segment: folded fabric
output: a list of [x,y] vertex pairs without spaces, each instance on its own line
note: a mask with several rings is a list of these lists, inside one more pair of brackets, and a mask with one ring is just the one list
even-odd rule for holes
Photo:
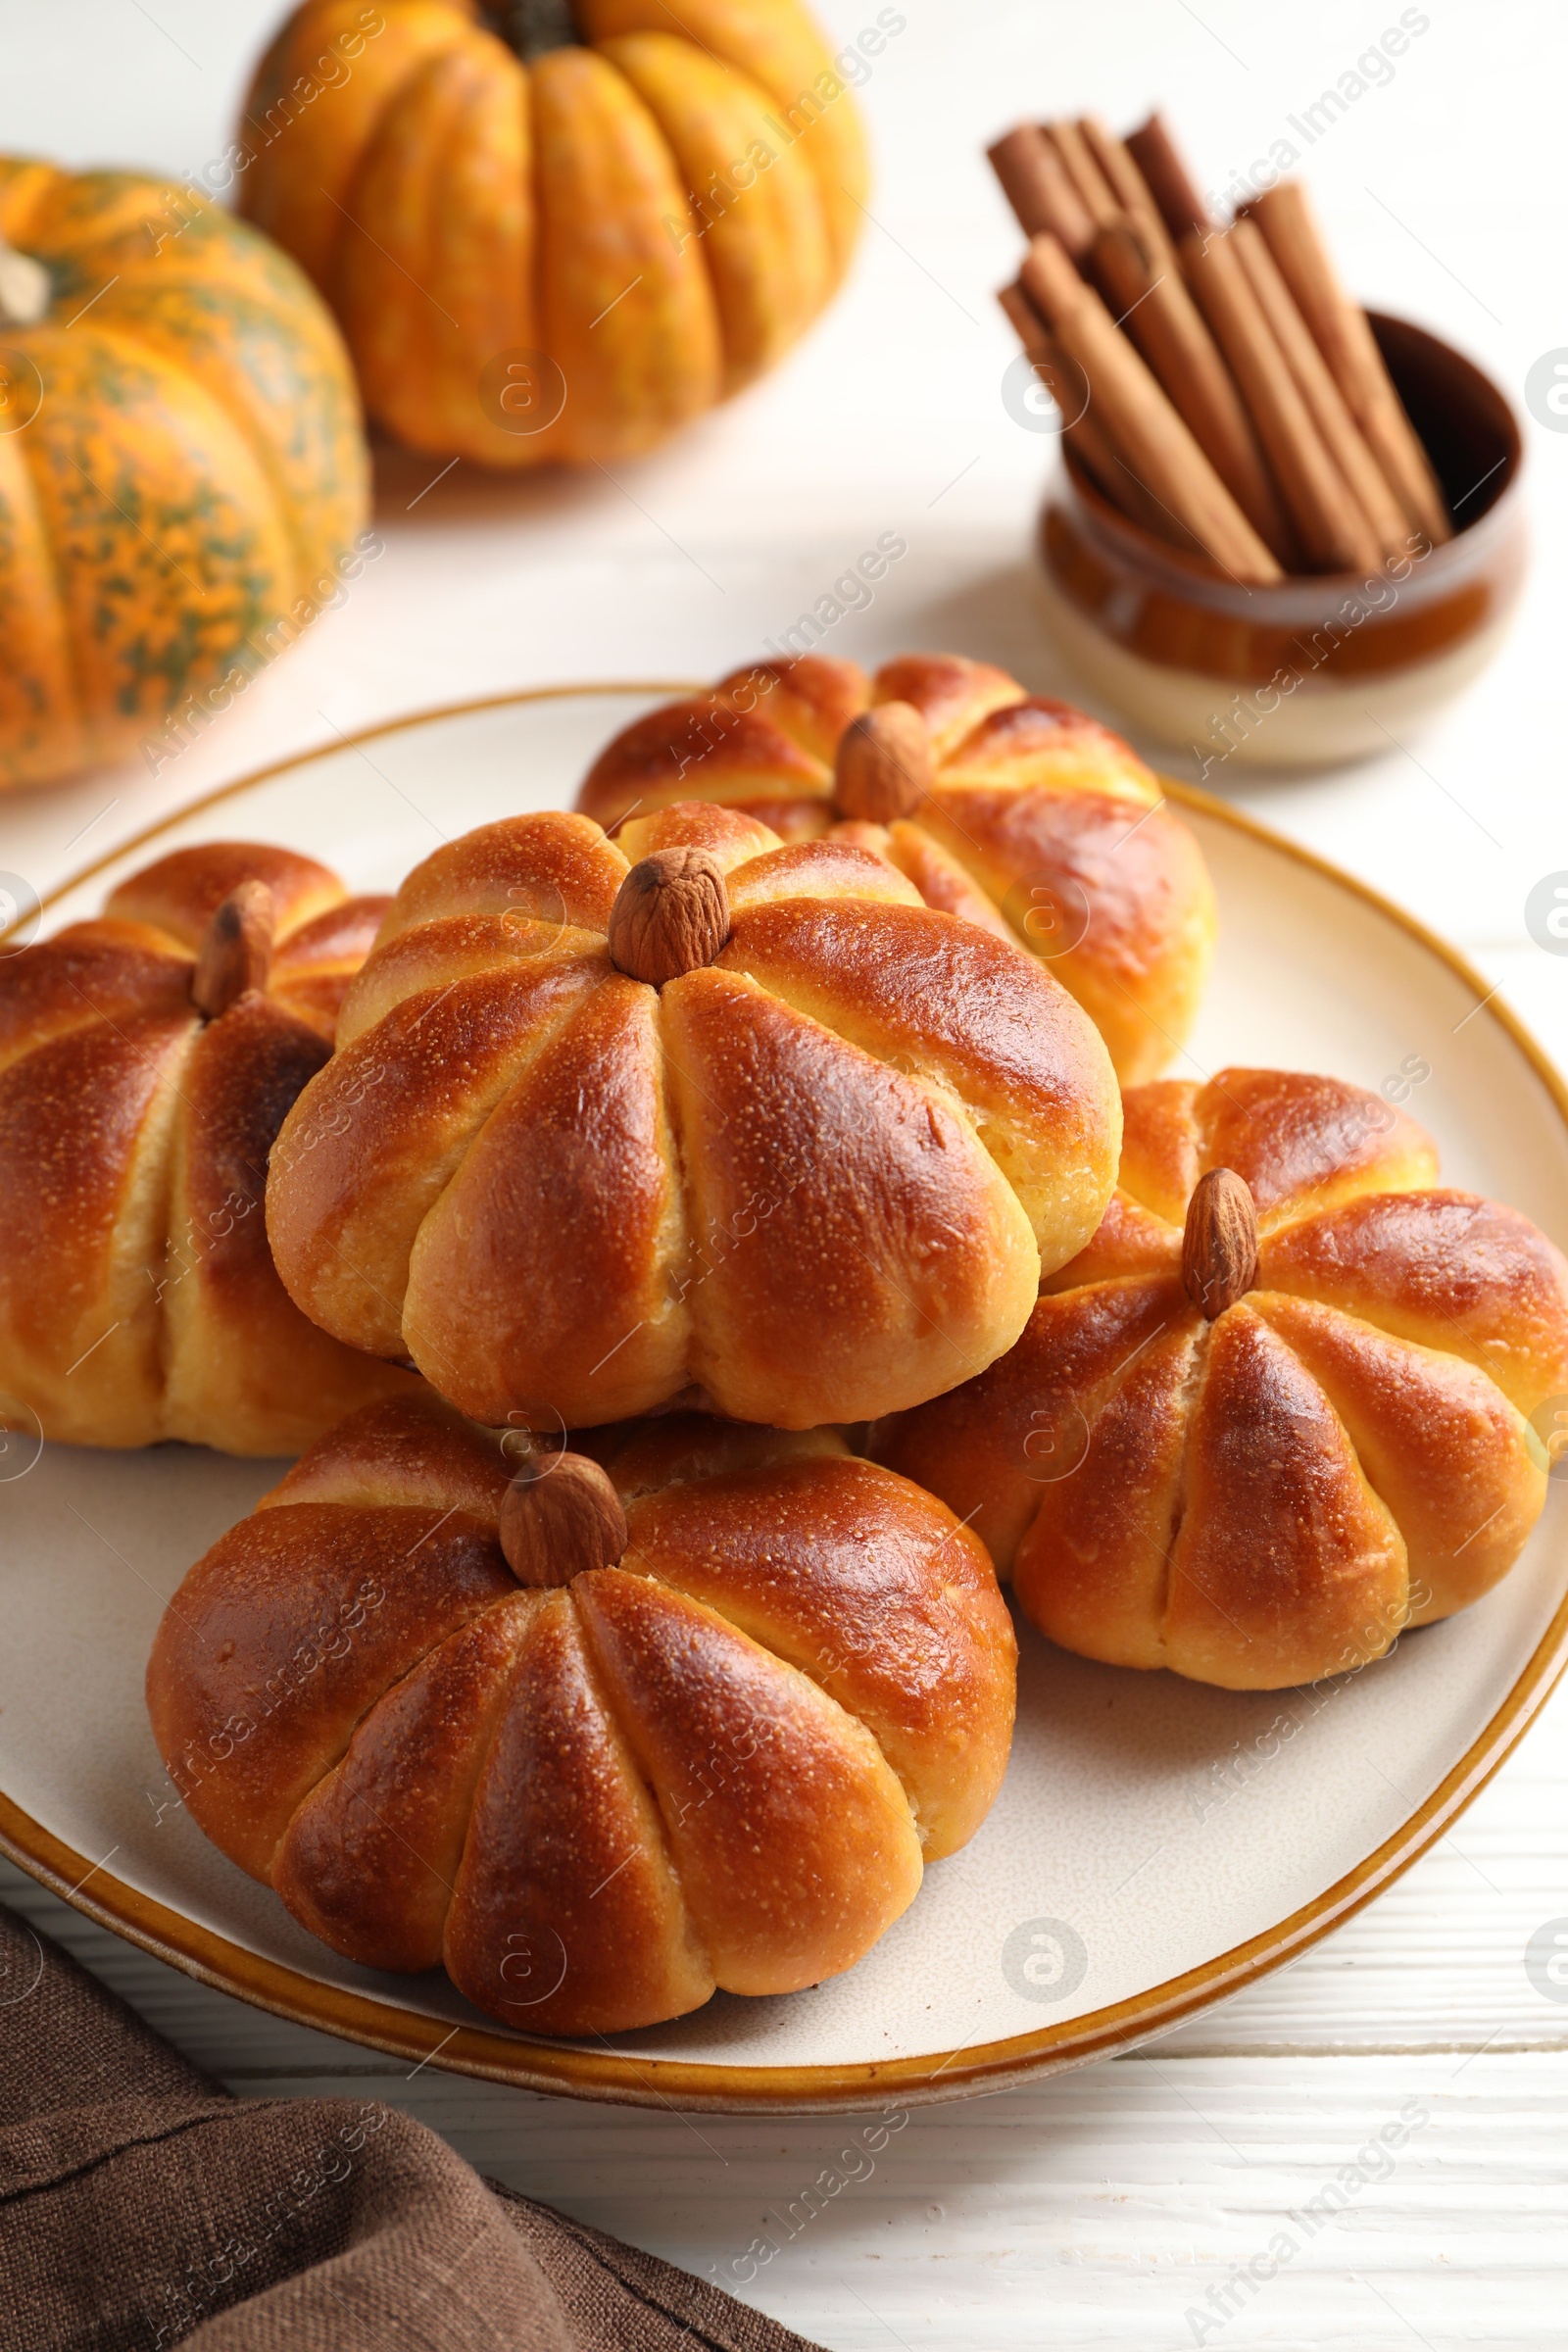
[[674,2267],[483,2180],[429,2130],[377,2100],[237,2100],[200,2074],[65,1954],[0,1909],[0,2346],[20,2352],[155,2352],[181,2343],[209,2352],[812,2352],[803,2339]]

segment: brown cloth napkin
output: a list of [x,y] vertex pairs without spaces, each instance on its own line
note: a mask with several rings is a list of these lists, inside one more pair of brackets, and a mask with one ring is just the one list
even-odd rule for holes
[[0,2347],[17,2352],[158,2352],[177,2342],[214,2352],[813,2352],[805,2341],[705,2282],[544,2206],[488,2185],[432,2132],[377,2100],[236,2100],[201,2075],[69,1957],[0,1909]]

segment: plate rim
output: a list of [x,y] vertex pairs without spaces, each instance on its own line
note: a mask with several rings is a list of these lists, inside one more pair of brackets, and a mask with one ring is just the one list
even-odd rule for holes
[[[1483,1729],[1427,1798],[1379,1846],[1311,1900],[1231,1949],[1118,2002],[1025,2033],[915,2057],[771,2068],[634,2055],[612,2046],[513,2038],[479,2026],[457,2026],[315,1978],[246,1948],[107,1872],[112,1853],[94,1862],[46,1830],[0,1788],[0,1851],[80,1913],[193,1979],[285,2020],[392,2056],[528,2090],[619,2104],[737,2113],[856,2112],[891,2099],[902,2108],[990,2092],[1130,2051],[1297,1958],[1383,1891],[1439,1839],[1501,1767],[1568,1667],[1567,1591],[1535,1648]],[[705,690],[698,682],[612,680],[536,686],[406,712],[253,769],[168,813],[51,889],[36,904],[40,914],[137,850],[273,778],[390,735],[479,712],[582,696],[671,695]],[[1527,1028],[1457,950],[1374,887],[1217,797],[1160,773],[1160,790],[1176,804],[1264,845],[1364,902],[1462,980],[1535,1073],[1568,1135],[1568,1086]]]

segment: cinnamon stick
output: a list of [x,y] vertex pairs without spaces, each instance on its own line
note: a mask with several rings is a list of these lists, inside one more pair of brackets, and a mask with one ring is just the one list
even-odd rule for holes
[[1058,240],[1047,233],[1033,239],[1021,272],[1023,286],[1056,343],[1086,373],[1101,421],[1118,453],[1145,488],[1164,506],[1221,567],[1239,579],[1265,582],[1281,578],[1281,566],[1241,509],[1129,338],[1120,333],[1097,293],[1082,280]]
[[1106,496],[1114,499],[1115,462],[1098,420],[1090,416],[1085,381],[1080,371],[1071,368],[1038,313],[1018,283],[1004,287],[997,296],[1040,380],[1044,383],[1063,420],[1062,436],[1072,441],[1080,457]]
[[1039,124],[1019,124],[987,152],[1004,194],[1027,237],[1044,232],[1054,234],[1074,260],[1086,252],[1095,232],[1095,224],[1072,183],[1058,154]]
[[1115,136],[1098,116],[1085,116],[1079,122],[1080,130],[1104,178],[1112,188],[1122,210],[1131,218],[1147,250],[1162,269],[1175,267],[1175,252],[1151,191],[1124,141]]
[[1123,208],[1111,185],[1101,170],[1079,125],[1068,119],[1049,122],[1044,127],[1047,135],[1054,145],[1073,185],[1096,226],[1102,226],[1117,217]]
[[1092,408],[1083,371],[1068,362],[1019,284],[1003,287],[998,297],[1041,381],[1045,384],[1063,418],[1062,436],[1108,502],[1170,543],[1191,552],[1198,544],[1152,496],[1121,462]]
[[1126,146],[1150,190],[1165,226],[1175,243],[1194,230],[1204,234],[1214,225],[1206,204],[1194,185],[1162,116],[1155,111],[1144,125],[1128,134]]
[[1405,554],[1409,525],[1365,438],[1360,431],[1254,220],[1243,218],[1235,221],[1229,233],[1254,294],[1321,437],[1366,517],[1386,560]]
[[1190,231],[1178,247],[1188,279],[1240,388],[1271,465],[1309,564],[1320,570],[1376,567],[1382,558],[1378,542],[1325,446],[1263,315],[1229,234],[1206,238]]
[[1244,514],[1279,561],[1289,569],[1298,556],[1293,536],[1251,422],[1223,359],[1174,262],[1164,269],[1145,243],[1142,224],[1123,217],[1097,233],[1089,258],[1097,282]]
[[1365,314],[1345,292],[1329,258],[1301,183],[1286,180],[1252,200],[1244,210],[1254,219],[1354,418],[1411,522],[1438,544],[1452,536],[1452,526],[1436,473],[1393,385]]

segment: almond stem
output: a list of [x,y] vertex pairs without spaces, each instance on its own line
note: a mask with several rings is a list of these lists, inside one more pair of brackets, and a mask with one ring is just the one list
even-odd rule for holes
[[1257,1230],[1255,1206],[1247,1183],[1234,1171],[1222,1166],[1203,1174],[1195,1190],[1186,1216],[1182,1255],[1182,1279],[1190,1301],[1211,1323],[1252,1287],[1257,1273]]
[[612,959],[622,972],[655,987],[714,960],[730,937],[730,910],[722,869],[709,853],[696,847],[676,847],[655,852],[632,867],[618,891],[609,921],[609,947]]
[[933,767],[929,732],[922,714],[906,702],[891,701],[854,718],[841,737],[835,760],[835,805],[839,814],[848,819],[886,825],[910,814],[931,786]]
[[271,891],[265,882],[254,880],[240,884],[218,907],[210,921],[199,951],[190,983],[191,1002],[206,1019],[218,1018],[247,992],[265,990],[269,980],[272,955],[275,909]]
[[571,1451],[543,1454],[517,1471],[501,1505],[499,1531],[503,1551],[518,1583],[533,1590],[568,1586],[577,1575],[615,1563],[625,1551],[629,1533],[620,1499],[607,1472],[589,1457]]

